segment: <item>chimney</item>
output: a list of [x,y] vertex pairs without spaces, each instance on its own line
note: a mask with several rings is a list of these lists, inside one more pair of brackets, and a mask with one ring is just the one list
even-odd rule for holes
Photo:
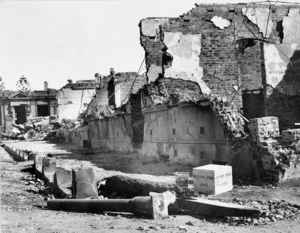
[[110,74],[111,76],[115,76],[115,72],[114,68],[110,68]]
[[44,81],[44,90],[47,91],[48,89],[48,82],[46,81]]
[[68,81],[68,84],[73,84],[73,80],[71,79],[66,80]]

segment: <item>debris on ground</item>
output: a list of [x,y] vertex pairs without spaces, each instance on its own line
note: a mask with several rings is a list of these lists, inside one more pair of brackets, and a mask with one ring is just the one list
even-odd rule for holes
[[58,121],[57,116],[47,116],[43,117],[38,117],[30,118],[26,123],[22,124],[12,124],[13,128],[11,133],[2,133],[2,138],[6,139],[15,140],[44,140],[48,134],[49,130],[57,129],[61,127],[61,125]]

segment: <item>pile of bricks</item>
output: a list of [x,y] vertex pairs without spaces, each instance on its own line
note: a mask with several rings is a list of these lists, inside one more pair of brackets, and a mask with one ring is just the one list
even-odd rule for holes
[[233,150],[235,150],[239,149],[242,145],[246,143],[247,139],[246,134],[244,131],[245,121],[246,119],[240,114],[239,113],[235,104],[230,101],[225,97],[214,97],[210,99],[212,108],[216,114],[221,124],[226,138]]

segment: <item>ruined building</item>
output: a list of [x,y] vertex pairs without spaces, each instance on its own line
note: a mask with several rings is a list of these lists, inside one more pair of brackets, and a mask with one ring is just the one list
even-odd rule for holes
[[300,121],[299,91],[300,59],[300,21],[299,6],[289,5],[274,5],[240,4],[238,5],[199,5],[179,18],[151,18],[142,20],[140,24],[141,34],[141,43],[146,53],[147,75],[149,83],[156,80],[160,77],[192,81],[198,84],[203,93],[221,96],[226,96],[229,100],[233,101],[246,118],[252,118],[272,115],[279,116],[280,128],[285,129]]
[[141,147],[143,132],[143,118],[141,110],[140,90],[146,83],[146,77],[135,72],[122,72],[116,73],[112,67],[109,76],[101,76],[99,82],[96,92],[85,113],[85,117],[89,123],[89,141],[93,147],[107,148],[120,151],[132,151],[136,147],[140,148]]
[[57,102],[56,97],[57,91],[54,89],[48,88],[48,84],[45,80],[44,85],[44,90],[31,91],[27,92],[15,91],[10,91],[6,90],[1,92],[0,101],[0,124],[1,132],[10,132],[12,129],[12,124],[22,124],[28,121],[30,118],[42,116],[57,115]]
[[[194,164],[221,163],[230,163],[235,173],[247,176],[258,172],[258,164],[264,169],[277,175],[285,169],[279,164],[283,162],[270,151],[257,155],[257,148],[251,144],[251,140],[243,140],[247,135],[237,127],[245,128],[236,121],[267,116],[278,116],[280,131],[292,127],[300,120],[299,90],[300,62],[300,17],[299,6],[293,5],[239,4],[237,5],[198,5],[187,13],[177,18],[148,18],[140,21],[141,43],[146,53],[146,58],[148,90],[144,91],[146,102],[143,107],[145,122],[143,153],[148,154],[168,155],[171,159],[190,161]],[[219,100],[216,103],[204,108],[201,95]],[[230,122],[230,130],[225,130],[226,122]],[[275,121],[273,130],[279,132]]]
[[[277,181],[286,174],[300,174],[296,168],[299,155],[295,148],[285,154],[287,144],[279,142],[276,138],[280,136],[279,131],[294,127],[295,122],[300,122],[299,106],[298,79],[300,75],[300,14],[298,5],[260,4],[238,4],[236,5],[198,5],[187,13],[177,18],[147,18],[140,22],[140,41],[145,50],[146,76],[123,76],[117,74],[112,70],[110,76],[101,78],[101,84],[88,107],[86,114],[89,126],[86,138],[90,141],[93,147],[100,147],[123,151],[137,150],[142,155],[155,157],[161,159],[189,163],[193,166],[203,165],[208,163],[229,164],[233,166],[234,177],[259,177],[263,174],[275,175]],[[261,120],[248,120],[259,117],[268,117]],[[248,123],[253,124],[248,128]]]

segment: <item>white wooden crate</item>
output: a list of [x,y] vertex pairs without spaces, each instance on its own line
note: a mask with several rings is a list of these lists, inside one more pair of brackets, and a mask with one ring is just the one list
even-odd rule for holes
[[193,169],[194,183],[194,191],[201,193],[208,194],[218,194],[226,192],[232,190],[233,186],[232,181],[232,167],[227,165],[220,165],[210,164],[203,166],[197,167]]

